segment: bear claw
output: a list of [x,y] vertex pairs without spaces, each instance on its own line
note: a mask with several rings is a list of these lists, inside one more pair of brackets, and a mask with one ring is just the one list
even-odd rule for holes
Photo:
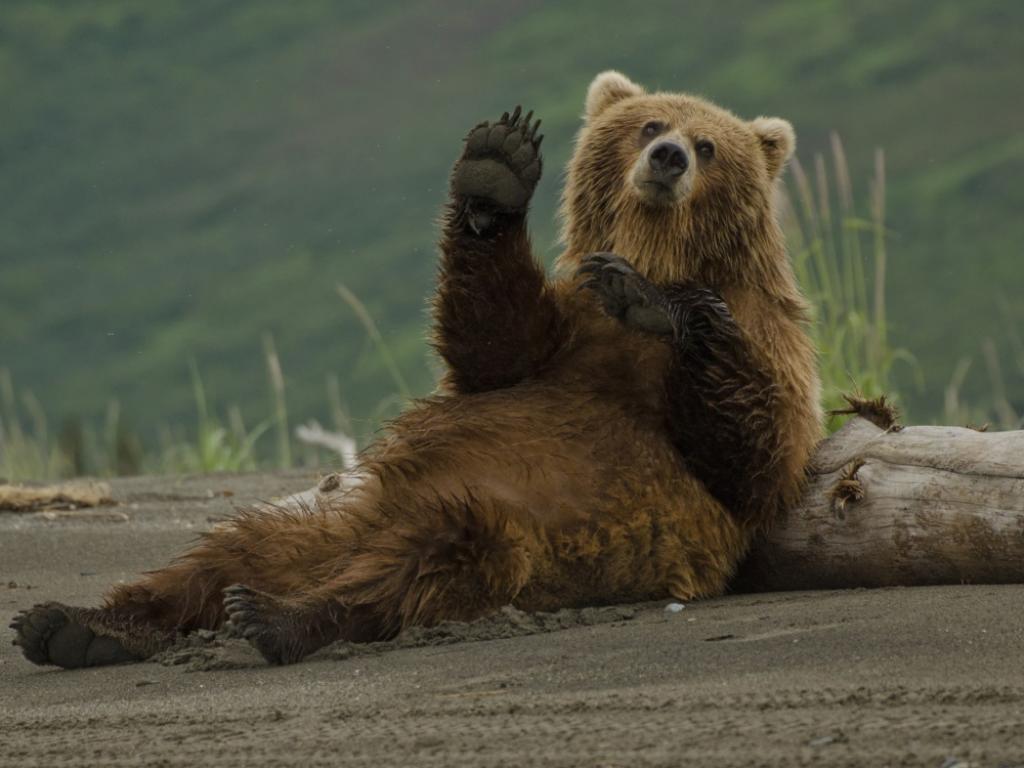
[[638,273],[627,260],[613,253],[594,253],[584,258],[576,273],[579,290],[589,290],[597,294],[606,313],[636,330],[666,336],[674,336],[681,349],[689,349],[695,339],[727,336],[736,332],[735,322],[727,305],[721,297],[710,289],[695,284],[675,284],[663,290]]
[[705,287],[694,285],[676,286],[669,297],[670,311],[677,337],[688,346],[691,340],[698,339],[724,338],[736,335],[738,331],[733,317],[725,301],[714,291]]
[[538,134],[541,120],[534,121],[532,110],[524,116],[521,107],[517,106],[512,113],[505,112],[498,121],[479,123],[467,136],[463,153],[452,174],[452,192],[464,203],[469,224],[479,235],[496,220],[496,214],[521,212],[526,209],[541,176],[542,164],[539,149],[543,136]]
[[664,297],[659,289],[635,270],[631,264],[620,256],[610,253],[595,253],[586,257],[576,273],[582,280],[578,289],[592,291],[598,296],[606,313],[637,330],[663,335],[672,334],[673,328]]
[[287,618],[286,611],[277,598],[242,584],[237,584],[223,589],[223,604],[228,617],[226,626],[234,636],[247,640],[264,658],[268,663],[279,665],[298,661],[302,655],[296,656],[287,650]]

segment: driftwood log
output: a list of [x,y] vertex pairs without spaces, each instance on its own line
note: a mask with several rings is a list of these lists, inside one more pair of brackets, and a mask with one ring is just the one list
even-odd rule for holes
[[777,523],[757,546],[741,572],[738,586],[742,589],[773,590],[926,585],[937,584],[1024,582],[1024,431],[986,433],[966,428],[924,426],[886,429],[857,416],[819,446],[811,466],[808,485],[801,501]]
[[[882,401],[850,401],[858,415],[820,445],[810,468],[808,485],[800,502],[785,514],[754,549],[735,580],[735,591],[754,591],[980,583],[1024,583],[1024,431],[986,433],[967,428],[921,426],[902,428],[895,424],[893,412]],[[320,498],[342,493],[359,479],[350,473],[325,476],[319,487],[278,503],[283,506],[314,505]]]
[[50,486],[29,486],[0,483],[0,511],[8,512],[28,512],[46,509],[74,510],[86,507],[114,505],[110,486],[106,483],[88,480],[77,480]]

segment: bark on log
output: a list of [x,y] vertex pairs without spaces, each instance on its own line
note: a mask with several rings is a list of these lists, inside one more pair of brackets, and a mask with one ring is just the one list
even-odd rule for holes
[[818,446],[803,499],[760,541],[740,574],[739,589],[780,590],[972,583],[1024,583],[1024,431],[989,433],[951,427],[911,427],[889,432],[858,416]]

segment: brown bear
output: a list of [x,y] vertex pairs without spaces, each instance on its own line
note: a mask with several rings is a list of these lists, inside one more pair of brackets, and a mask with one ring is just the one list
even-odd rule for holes
[[274,663],[290,663],[335,640],[369,641],[390,638],[407,626],[478,618],[510,603],[526,611],[671,597],[683,601],[722,593],[753,538],[799,493],[806,463],[820,433],[819,387],[814,350],[803,328],[806,307],[794,280],[773,208],[774,186],[795,145],[791,125],[774,117],[746,122],[696,96],[647,92],[617,72],[595,78],[587,94],[584,121],[568,171],[562,207],[565,247],[555,280],[548,279],[531,252],[525,214],[541,171],[539,123],[517,110],[471,130],[454,169],[443,227],[439,284],[434,302],[435,346],[448,367],[440,392],[411,406],[361,458],[362,484],[320,508],[295,511],[247,511],[211,531],[170,566],[112,590],[102,608],[84,609],[49,603],[25,611],[14,620],[15,640],[30,661],[70,668],[144,659],[170,645],[179,633],[228,625]]

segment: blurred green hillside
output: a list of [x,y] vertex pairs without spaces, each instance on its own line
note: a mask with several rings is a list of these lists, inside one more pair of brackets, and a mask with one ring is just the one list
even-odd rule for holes
[[[992,1],[844,2],[559,2],[441,0],[409,3],[140,0],[5,0],[0,8],[0,365],[40,398],[51,417],[96,416],[112,398],[146,440],[159,424],[193,418],[188,360],[195,357],[213,402],[237,402],[252,421],[271,410],[260,338],[271,332],[281,356],[294,417],[324,416],[326,374],[337,374],[352,415],[371,424],[392,380],[363,328],[334,289],[342,281],[368,305],[413,390],[424,394],[432,383],[425,337],[425,304],[435,272],[435,224],[449,169],[467,127],[521,102],[543,117],[548,170],[534,207],[535,242],[549,259],[557,252],[554,208],[587,83],[601,69],[617,67],[650,87],[698,92],[743,115],[778,114],[794,121],[804,159],[825,148],[833,128],[844,136],[857,195],[864,199],[874,148],[887,150],[890,336],[917,356],[924,387],[916,390],[904,369],[904,397],[917,421],[940,419],[943,390],[961,356],[980,358],[983,339],[994,337],[1009,371],[1014,363],[1006,330],[1024,326],[1024,4]],[[982,401],[992,389],[980,362],[968,376],[964,393]],[[1020,387],[1008,399],[1024,406]]]

